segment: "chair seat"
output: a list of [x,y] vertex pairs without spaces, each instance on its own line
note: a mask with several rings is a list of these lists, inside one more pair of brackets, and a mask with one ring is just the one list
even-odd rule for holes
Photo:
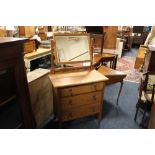
[[[138,112],[140,108],[143,112],[143,114],[142,119],[140,125],[142,126],[145,121],[147,117],[149,118],[147,115],[146,117],[146,113],[150,115],[151,110],[152,106],[155,102],[155,98],[153,98],[155,94],[155,73],[153,72],[146,72],[148,73],[144,73],[142,79],[141,77],[141,82],[139,87],[139,91],[138,100],[136,107],[135,120],[136,122]],[[148,126],[148,121],[147,124]]]
[[148,83],[147,87],[148,88],[146,89],[151,91],[153,89],[153,85],[155,82],[155,75],[149,75]]

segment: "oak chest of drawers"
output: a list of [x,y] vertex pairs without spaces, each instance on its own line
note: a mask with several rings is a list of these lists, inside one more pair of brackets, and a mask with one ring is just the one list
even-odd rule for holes
[[53,84],[55,92],[55,103],[54,101],[55,109],[55,113],[57,116],[61,125],[62,121],[63,122],[76,119],[87,116],[92,115],[96,115],[99,121],[100,121],[102,113],[103,102],[103,98],[105,82],[105,81],[109,80],[107,78],[99,73],[95,70],[91,70],[93,71],[85,71],[72,73],[60,74],[52,74],[51,76],[51,80]]

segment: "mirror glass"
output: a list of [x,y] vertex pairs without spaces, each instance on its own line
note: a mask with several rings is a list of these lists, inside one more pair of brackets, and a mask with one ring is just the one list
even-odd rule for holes
[[54,39],[56,43],[56,51],[55,51],[57,55],[57,59],[58,63],[65,63],[76,62],[89,61],[91,60],[90,53],[89,39],[88,35],[84,34],[85,35],[78,35],[72,34],[74,35],[68,34],[70,35],[64,34],[66,35],[56,35],[55,34]]

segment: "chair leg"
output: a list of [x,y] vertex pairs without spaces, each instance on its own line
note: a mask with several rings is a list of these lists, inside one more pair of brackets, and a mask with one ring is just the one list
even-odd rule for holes
[[147,109],[147,105],[146,103],[143,115],[142,120],[140,124],[143,126],[142,124],[143,124],[145,116]]
[[138,112],[139,110],[139,103],[137,103],[135,116],[134,119],[136,122]]

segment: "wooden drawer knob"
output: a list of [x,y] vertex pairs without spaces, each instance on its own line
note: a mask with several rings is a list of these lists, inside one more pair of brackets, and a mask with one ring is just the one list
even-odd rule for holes
[[68,100],[70,101],[68,102],[71,107],[72,105],[72,100]]
[[95,112],[96,110],[96,108],[94,106],[92,109],[92,112]]
[[97,85],[95,83],[94,86],[95,92],[97,89]]
[[96,95],[93,95],[93,100],[96,100]]
[[73,114],[72,116],[72,112],[71,112],[67,115],[72,118]]
[[73,94],[72,93],[72,89],[69,89],[69,90],[71,97]]

